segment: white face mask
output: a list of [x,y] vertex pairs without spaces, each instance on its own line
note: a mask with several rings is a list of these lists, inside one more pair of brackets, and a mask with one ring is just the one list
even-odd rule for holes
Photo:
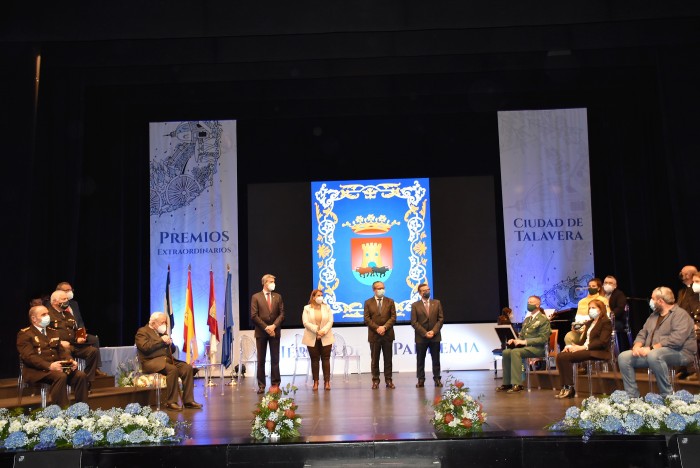
[[603,287],[604,291],[608,294],[612,293],[615,288],[612,285],[608,284],[604,284]]
[[320,304],[319,305],[323,303],[323,300],[322,296],[319,296],[315,298],[315,299],[316,304]]
[[42,328],[46,328],[50,323],[51,319],[49,315],[46,315],[42,317],[40,321],[40,327]]
[[700,293],[700,283],[693,283],[692,286],[693,291],[696,293]]
[[650,298],[649,305],[653,312],[654,311],[656,310],[656,305],[654,300]]
[[270,291],[274,291],[275,289],[275,283],[273,282],[274,283],[270,283],[267,285],[267,289]]
[[161,324],[161,325],[157,327],[156,331],[161,335],[166,333],[167,329],[166,324]]
[[589,308],[589,312],[588,314],[591,319],[594,320],[599,316],[599,311],[596,309],[591,308],[590,310]]
[[385,293],[385,289],[379,289],[377,290],[376,291],[376,297],[381,298],[383,297]]

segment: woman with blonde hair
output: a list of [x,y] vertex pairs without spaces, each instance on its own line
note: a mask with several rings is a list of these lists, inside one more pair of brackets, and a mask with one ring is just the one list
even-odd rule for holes
[[301,343],[307,346],[310,359],[313,379],[313,391],[317,391],[319,384],[319,360],[323,369],[324,385],[325,390],[331,390],[330,381],[331,377],[330,372],[330,359],[332,347],[334,340],[332,329],[333,323],[333,314],[328,305],[323,302],[323,292],[319,289],[315,289],[311,292],[309,303],[304,307],[302,315],[302,320],[304,327],[304,334]]

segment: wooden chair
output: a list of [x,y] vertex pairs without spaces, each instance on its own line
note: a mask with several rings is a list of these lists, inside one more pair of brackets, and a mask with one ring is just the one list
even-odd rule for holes
[[[556,390],[554,383],[554,379],[552,378],[551,367],[556,367],[556,356],[559,352],[558,339],[558,330],[555,329],[550,332],[549,342],[545,344],[545,351],[544,356],[525,358],[525,367],[527,383],[527,388],[528,392],[531,391],[530,375],[531,369],[538,362],[543,362],[549,379],[552,384],[553,390]],[[538,380],[538,389],[541,389],[541,385],[539,385],[539,378]]]

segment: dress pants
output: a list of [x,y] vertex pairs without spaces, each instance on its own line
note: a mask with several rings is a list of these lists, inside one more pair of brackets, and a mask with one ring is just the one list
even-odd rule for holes
[[331,379],[330,372],[330,360],[332,344],[325,346],[322,343],[321,339],[317,339],[314,347],[307,346],[310,359],[313,379],[315,381],[319,381],[319,362],[320,360],[323,372],[324,382],[329,382]]
[[81,358],[85,360],[85,367],[84,371],[87,376],[89,383],[95,380],[95,372],[98,366],[97,366],[99,355],[99,350],[91,345],[83,344],[75,344],[71,346],[70,354],[74,358]]
[[279,330],[275,330],[275,337],[267,336],[256,337],[257,360],[257,380],[259,387],[266,387],[265,369],[268,343],[270,350],[271,374],[271,385],[279,385],[281,382],[281,378],[279,365],[280,347],[280,337]]
[[193,387],[194,383],[193,370],[190,364],[183,361],[175,361],[174,363],[166,362],[165,369],[161,373],[166,375],[166,383],[167,403],[173,403],[177,404],[179,395],[178,388],[178,377],[182,379],[183,391],[182,400],[183,404],[194,402]]
[[392,354],[393,340],[382,337],[381,336],[380,339],[370,343],[371,359],[371,373],[373,382],[379,382],[380,378],[379,363],[380,355],[383,355],[384,373],[385,382],[391,382],[393,365],[392,360],[393,356]]
[[432,372],[433,380],[440,380],[441,369],[440,362],[440,341],[430,341],[426,342],[416,343],[417,376],[418,380],[425,380],[425,360],[429,348],[432,362]]
[[69,405],[69,398],[67,394],[67,385],[71,385],[74,392],[76,402],[88,402],[88,382],[86,374],[81,371],[77,370],[67,374],[61,371],[51,371],[37,382],[50,384],[50,402],[64,408]]
[[503,385],[522,385],[523,377],[522,367],[524,358],[544,356],[544,347],[525,346],[527,347],[508,349],[503,350],[502,356],[503,378]]
[[574,382],[573,367],[573,363],[577,363],[586,361],[592,359],[590,350],[580,350],[582,351],[570,352],[561,352],[556,355],[556,367],[559,373],[561,388],[565,385],[573,386]]

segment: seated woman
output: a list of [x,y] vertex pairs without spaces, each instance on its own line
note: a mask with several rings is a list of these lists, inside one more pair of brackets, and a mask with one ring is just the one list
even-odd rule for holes
[[573,367],[573,363],[583,362],[591,359],[604,360],[610,359],[610,340],[612,332],[612,323],[607,314],[607,307],[601,300],[593,299],[588,303],[588,310],[589,320],[583,326],[578,343],[568,345],[556,356],[556,364],[559,374],[561,389],[559,394],[554,398],[571,398],[575,396]]

